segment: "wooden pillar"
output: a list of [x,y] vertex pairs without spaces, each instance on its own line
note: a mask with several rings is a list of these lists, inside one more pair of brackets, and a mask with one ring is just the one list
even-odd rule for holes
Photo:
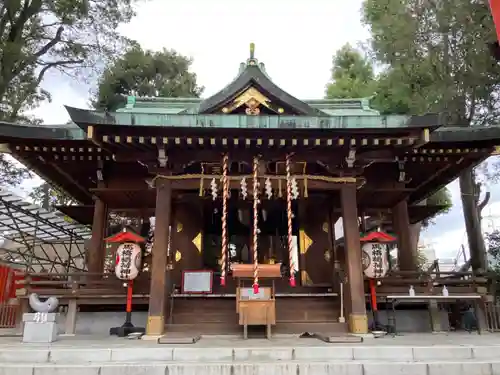
[[407,201],[403,200],[393,207],[393,225],[397,239],[398,249],[398,261],[399,269],[405,271],[415,271],[417,268],[417,255],[412,247],[412,244],[410,232],[410,226]]
[[158,336],[164,334],[165,320],[165,312],[168,311],[168,294],[171,292],[170,287],[170,272],[167,271],[167,252],[169,240],[171,220],[171,184],[170,180],[162,179],[156,180],[156,199],[155,218],[154,241],[152,252],[152,261],[149,306],[146,334],[152,336]]
[[358,224],[357,201],[357,187],[353,184],[349,184],[341,187],[341,200],[343,223],[346,264],[347,282],[346,305],[348,313],[349,329],[351,333],[362,334],[368,332],[368,324],[364,286],[364,281],[362,265],[362,256],[360,242],[360,237]]
[[104,240],[106,232],[107,220],[107,208],[105,203],[101,199],[96,199],[94,205],[94,212],[92,228],[92,234],[88,250],[87,266],[90,273],[102,273],[104,268],[104,262],[106,254],[105,250]]
[[[66,314],[65,327],[65,335],[76,335],[76,327],[78,307],[76,298],[68,299],[68,305]],[[78,287],[78,283],[75,281],[73,281],[71,286],[72,292],[76,294]]]
[[338,265],[339,267],[337,252],[336,243],[335,224],[338,217],[335,212],[333,205],[329,208],[328,221],[328,226],[330,250],[330,261],[332,273],[332,284],[333,290],[337,292],[339,282],[338,277]]

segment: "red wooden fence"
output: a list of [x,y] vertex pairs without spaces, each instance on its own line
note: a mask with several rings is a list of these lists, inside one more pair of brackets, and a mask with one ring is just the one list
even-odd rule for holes
[[0,264],[0,328],[14,328],[16,323],[16,317],[18,310],[18,305],[15,300],[17,287],[16,282],[18,280],[23,279],[23,275],[7,265],[3,264]]

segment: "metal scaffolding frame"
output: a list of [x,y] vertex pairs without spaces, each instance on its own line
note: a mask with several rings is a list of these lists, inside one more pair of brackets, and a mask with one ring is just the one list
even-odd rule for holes
[[50,212],[40,206],[30,203],[3,187],[0,187],[0,260],[14,265],[18,268],[24,267],[27,272],[52,272],[85,271],[85,243],[91,236],[91,230],[86,226],[73,222],[58,211]]

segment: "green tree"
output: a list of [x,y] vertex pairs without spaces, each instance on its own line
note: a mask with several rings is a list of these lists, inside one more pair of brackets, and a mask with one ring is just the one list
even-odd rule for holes
[[[70,75],[81,73],[87,78],[93,69],[100,66],[125,48],[130,42],[118,34],[117,27],[120,23],[129,21],[133,15],[132,3],[136,0],[0,0],[0,121],[13,122],[31,122],[36,121],[26,115],[26,111],[36,107],[42,101],[50,99],[50,93],[40,87],[46,73],[52,70],[58,70]],[[0,154],[0,184],[15,185],[29,176],[28,172],[4,154]]]
[[490,233],[485,234],[486,240],[488,247],[488,253],[490,257],[490,268],[496,272],[500,275],[500,230],[495,230]]
[[433,220],[438,216],[449,212],[453,205],[451,194],[448,188],[442,188],[433,194],[426,200],[426,204],[430,206],[443,206],[442,210],[438,212],[435,216],[427,219],[423,222],[423,226],[427,226],[433,223]]
[[[409,88],[410,108],[414,113],[433,112],[444,112],[448,114],[447,121],[449,125],[465,127],[488,124],[497,120],[499,115],[498,96],[500,67],[494,60],[489,52],[487,42],[495,38],[488,1],[453,0],[447,1],[421,0],[366,0],[363,9],[364,21],[370,28],[372,39],[372,49],[378,61],[389,66],[389,72],[398,72],[403,79],[404,85]],[[480,227],[480,203],[473,168],[467,168],[461,175],[459,179],[464,214],[470,250],[473,255],[472,264],[474,269],[485,269],[485,246]]]
[[360,98],[369,97],[375,94],[377,84],[371,62],[356,49],[349,44],[346,44],[337,51],[333,58],[333,65],[331,71],[331,79],[326,86],[326,98]]
[[[334,56],[331,74],[332,78],[326,87],[326,97],[331,99],[336,98],[355,98],[373,96],[372,107],[385,114],[409,114],[416,109],[412,101],[418,94],[412,93],[410,84],[404,81],[405,77],[399,71],[389,68],[378,76],[375,76],[372,62],[358,50],[354,48],[349,44],[345,44]],[[443,188],[427,199],[427,204],[446,206],[439,214],[448,212],[452,205],[450,193],[447,188]],[[432,217],[422,224],[427,225],[432,222]],[[423,101],[419,100],[419,106]]]
[[374,61],[349,44],[346,44],[334,55],[330,81],[326,84],[326,98],[349,98],[372,97],[371,107],[384,114],[407,114],[425,112],[425,100],[424,93],[414,91],[416,86],[410,81],[408,75],[400,69],[389,67],[376,76],[374,72]]
[[[418,270],[423,271],[427,270],[429,265],[429,261],[425,253],[423,248],[419,245],[417,248],[417,260],[416,264]],[[391,266],[391,270],[398,267],[398,262],[396,254],[392,253],[389,252],[389,262]]]
[[16,186],[21,184],[24,179],[32,177],[29,171],[6,154],[0,153],[0,186]]
[[199,97],[203,91],[203,87],[198,86],[196,74],[189,71],[192,63],[191,59],[181,55],[175,51],[163,49],[161,52],[145,51],[139,46],[126,53],[106,68],[99,81],[98,90],[93,103],[94,107],[113,111],[123,106],[128,95],[170,97]]
[[486,242],[488,250],[489,260],[488,268],[490,273],[492,277],[490,279],[491,284],[490,288],[490,293],[496,296],[500,296],[500,230],[495,230],[492,232],[486,234]]
[[69,205],[76,204],[75,200],[65,193],[59,190],[45,182],[40,185],[32,190],[29,196],[32,199],[34,203],[39,205],[43,208],[49,211],[54,210],[54,207],[58,205]]
[[0,3],[0,120],[9,121],[17,121],[22,110],[37,105],[40,101],[48,98],[48,92],[40,89],[40,85],[47,72],[54,69],[73,75],[83,68],[100,66],[125,48],[129,42],[118,33],[117,28],[121,23],[129,21],[133,15],[132,0],[13,0]]

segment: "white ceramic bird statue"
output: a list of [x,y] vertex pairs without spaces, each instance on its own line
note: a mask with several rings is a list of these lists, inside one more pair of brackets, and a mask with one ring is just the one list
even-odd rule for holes
[[55,297],[50,297],[46,300],[44,302],[40,301],[39,297],[36,293],[32,293],[29,297],[29,304],[30,306],[35,312],[40,313],[51,313],[55,311],[57,309],[58,305],[58,299]]

